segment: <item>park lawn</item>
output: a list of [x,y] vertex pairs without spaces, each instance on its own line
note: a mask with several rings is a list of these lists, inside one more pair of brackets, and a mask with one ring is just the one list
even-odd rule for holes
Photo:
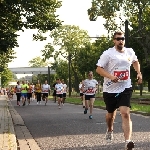
[[[131,102],[131,111],[136,111],[141,112],[150,113],[150,105],[146,105],[138,104],[133,102],[132,104]],[[81,105],[82,104],[81,99],[77,97],[78,98],[67,97],[66,102],[70,103],[77,104]],[[94,105],[96,107],[105,107],[105,104],[103,100],[95,100]]]

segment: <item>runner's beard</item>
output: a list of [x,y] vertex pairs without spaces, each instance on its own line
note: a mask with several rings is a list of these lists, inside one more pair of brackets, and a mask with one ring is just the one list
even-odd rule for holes
[[122,44],[118,44],[120,45],[117,45],[117,49],[121,51],[121,49],[122,51],[124,46]]

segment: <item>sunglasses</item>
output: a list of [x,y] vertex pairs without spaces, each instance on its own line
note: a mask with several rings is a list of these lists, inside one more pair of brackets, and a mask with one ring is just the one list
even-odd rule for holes
[[124,41],[125,39],[125,37],[118,37],[113,39],[116,39],[114,40],[120,41],[120,40]]

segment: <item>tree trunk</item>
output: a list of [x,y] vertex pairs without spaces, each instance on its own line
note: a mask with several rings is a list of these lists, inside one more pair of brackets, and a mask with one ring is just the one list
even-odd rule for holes
[[74,87],[76,92],[79,92],[79,78],[76,71],[75,71],[73,66],[72,65],[71,63],[72,70],[74,75],[75,83],[74,85],[76,86]]
[[148,90],[150,93],[150,78],[148,81]]

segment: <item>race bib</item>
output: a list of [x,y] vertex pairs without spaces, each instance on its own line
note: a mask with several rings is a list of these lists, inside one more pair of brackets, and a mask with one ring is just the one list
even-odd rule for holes
[[58,87],[56,91],[57,91],[57,94],[61,94],[62,92],[62,88],[60,87]]
[[22,90],[18,89],[17,88],[17,92],[20,92]]
[[121,80],[118,82],[125,82],[123,81],[128,80],[129,76],[129,71],[127,69],[123,68],[119,68],[114,71],[114,76],[116,76]]
[[48,92],[48,89],[44,89],[44,92]]
[[85,92],[88,93],[94,93],[94,91],[93,87],[89,87],[87,91]]

